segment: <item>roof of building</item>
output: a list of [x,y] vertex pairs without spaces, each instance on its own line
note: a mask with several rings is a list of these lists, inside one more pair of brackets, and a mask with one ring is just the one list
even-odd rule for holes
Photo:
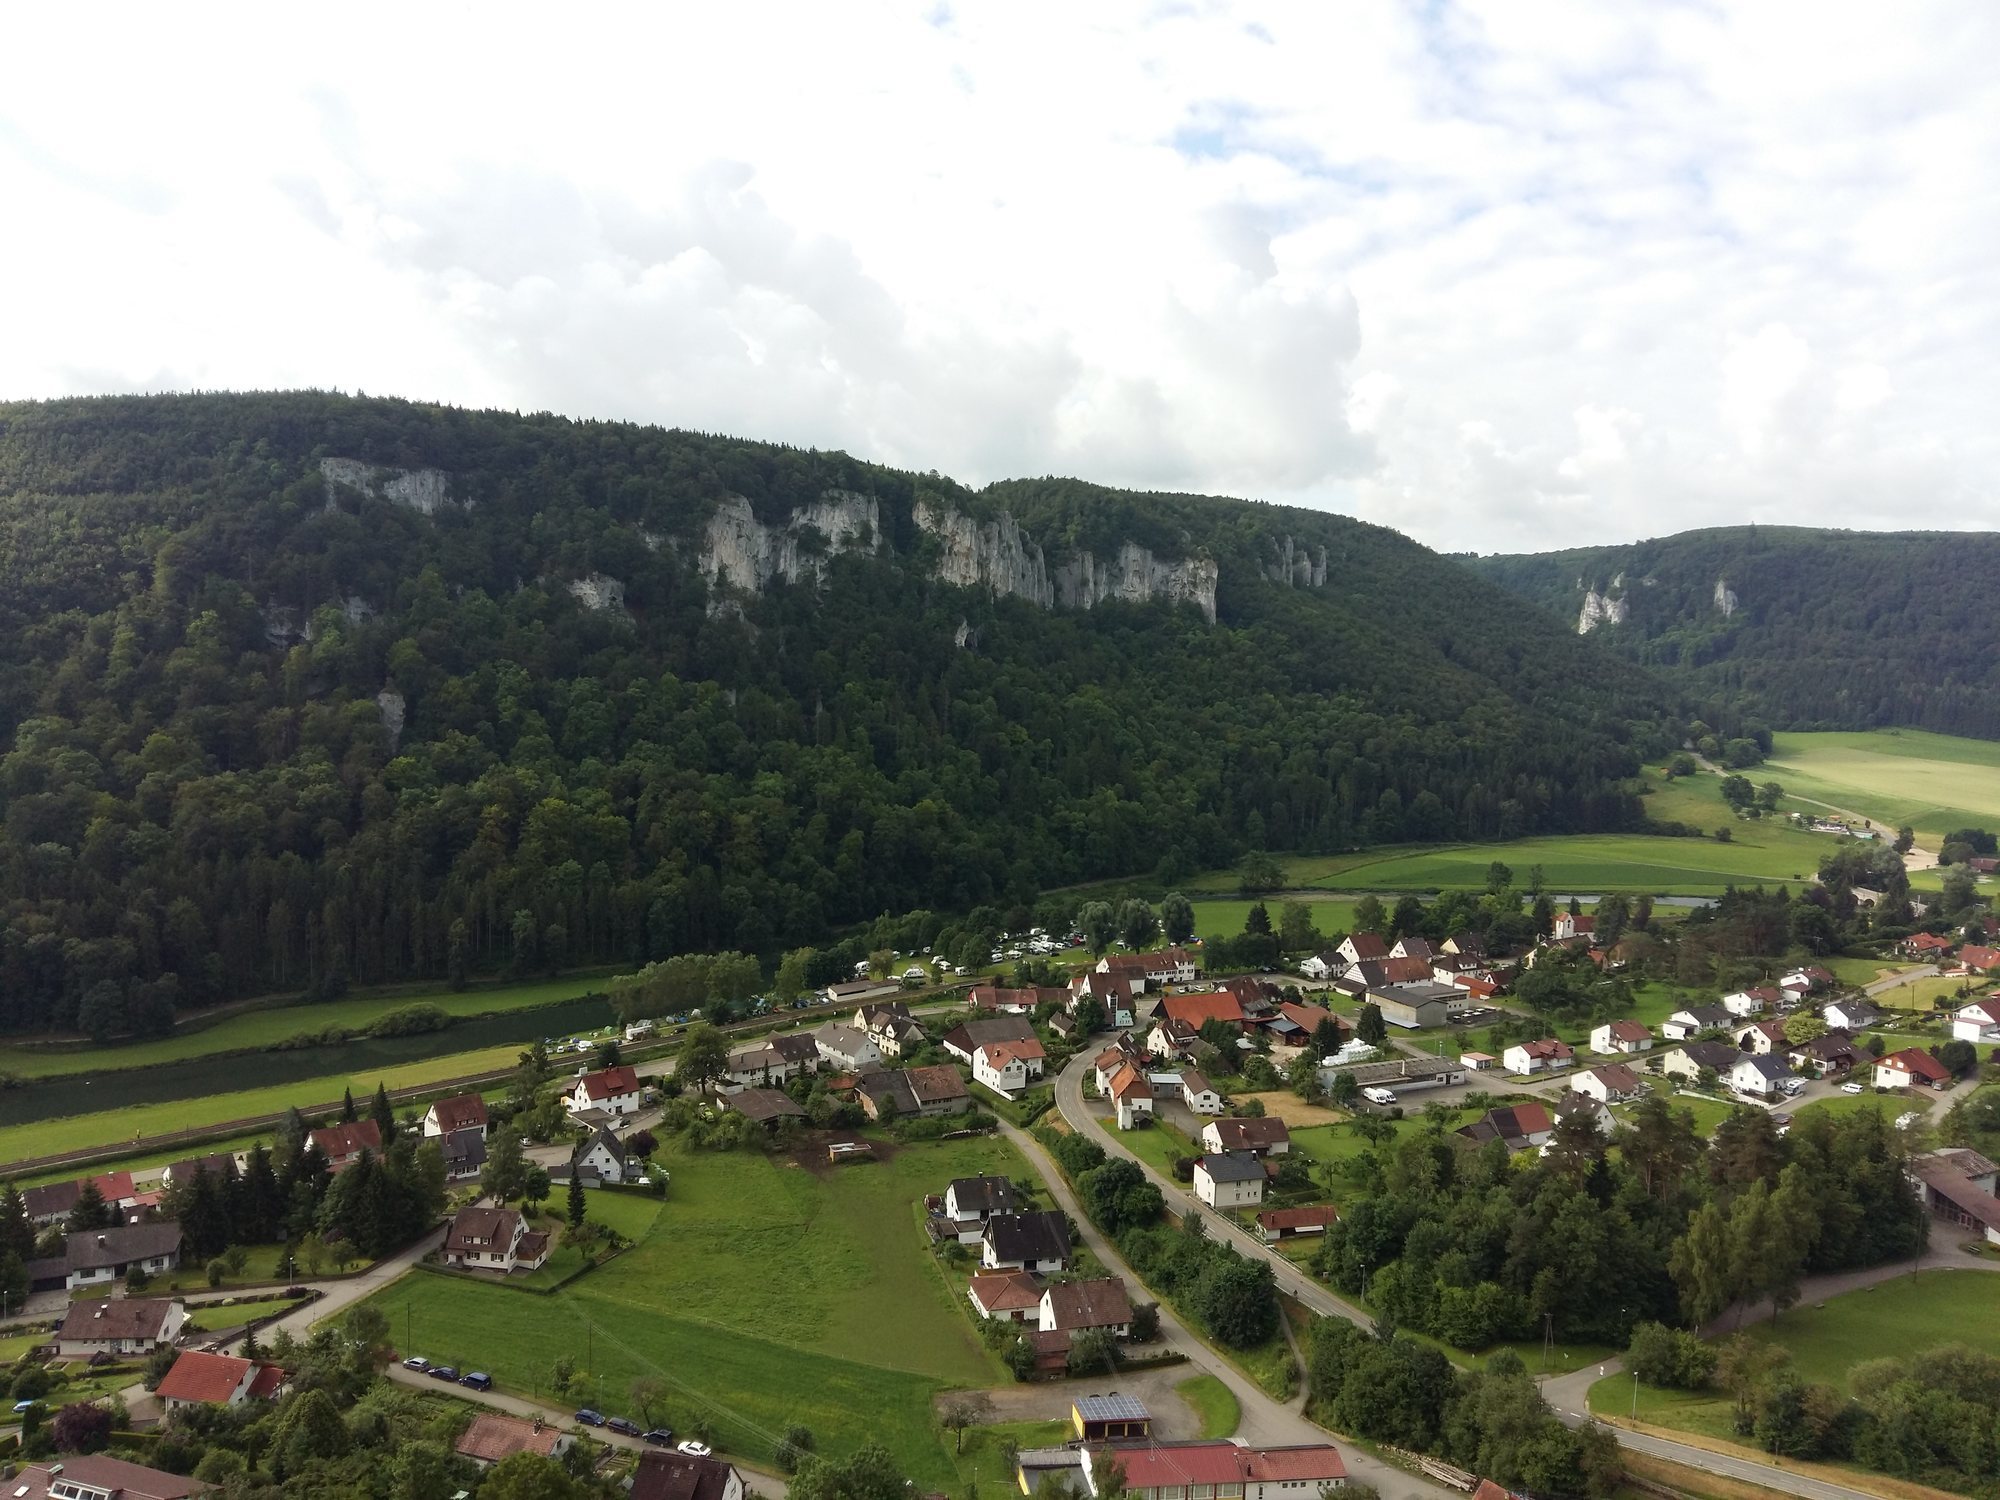
[[1625,1019],[1612,1022],[1605,1028],[1612,1039],[1620,1041],[1639,1041],[1649,1039],[1653,1033],[1649,1027],[1634,1020]]
[[1950,1071],[1933,1056],[1919,1048],[1906,1048],[1879,1059],[1878,1066],[1904,1072],[1928,1082],[1941,1082],[1951,1077]]
[[1227,991],[1167,995],[1159,1003],[1155,1013],[1180,1021],[1197,1029],[1211,1019],[1238,1026],[1244,1021],[1243,1003],[1239,997]]
[[1036,1039],[1033,1026],[1028,1018],[1016,1014],[970,1019],[952,1028],[942,1039],[945,1046],[969,1056],[981,1045],[991,1042],[1027,1041]]
[[1124,1471],[1127,1492],[1159,1490],[1181,1492],[1191,1487],[1219,1486],[1239,1491],[1246,1483],[1325,1483],[1345,1479],[1345,1466],[1336,1448],[1322,1444],[1277,1448],[1250,1448],[1225,1440],[1183,1443],[1156,1443],[1143,1447],[1114,1448],[1110,1452]]
[[234,1179],[238,1174],[236,1159],[232,1154],[224,1152],[194,1157],[171,1164],[162,1175],[169,1182],[178,1184],[190,1181],[200,1172],[204,1171],[211,1177],[219,1180]]
[[904,1069],[903,1073],[913,1094],[920,1105],[945,1102],[970,1096],[964,1079],[955,1066],[947,1063]]
[[551,1457],[563,1433],[561,1426],[544,1421],[537,1421],[496,1412],[483,1412],[476,1416],[455,1445],[457,1454],[490,1465],[522,1451]]
[[640,1092],[640,1082],[634,1068],[629,1065],[621,1065],[586,1073],[578,1079],[574,1091],[581,1091],[586,1099],[594,1101]]
[[478,1093],[468,1093],[437,1101],[430,1106],[429,1114],[435,1117],[441,1133],[446,1134],[469,1128],[482,1128],[488,1124],[488,1113],[484,1099]]
[[1709,1004],[1684,1007],[1674,1012],[1670,1020],[1685,1017],[1701,1029],[1726,1026],[1735,1018],[1726,1008],[1718,1004]]
[[970,1293],[979,1306],[990,1314],[1003,1311],[1023,1311],[1039,1307],[1043,1288],[1034,1276],[1024,1271],[983,1273],[971,1277]]
[[175,1303],[170,1299],[117,1298],[71,1303],[56,1336],[61,1341],[159,1339]]
[[1289,1128],[1283,1119],[1268,1116],[1260,1118],[1213,1119],[1204,1127],[1203,1134],[1213,1129],[1224,1151],[1247,1150],[1290,1142]]
[[70,1271],[111,1268],[130,1263],[169,1256],[178,1253],[182,1240],[181,1226],[175,1221],[161,1221],[71,1233],[65,1239],[65,1263]]
[[998,1174],[955,1179],[947,1184],[946,1196],[954,1201],[960,1210],[985,1216],[1014,1211],[1018,1196],[1010,1179]]
[[224,1403],[244,1384],[246,1376],[256,1372],[250,1384],[250,1394],[273,1392],[283,1379],[282,1367],[272,1363],[198,1350],[186,1350],[181,1353],[155,1391],[161,1399],[214,1404]]
[[1150,1414],[1145,1406],[1135,1398],[1116,1393],[1106,1396],[1082,1396],[1074,1398],[1072,1404],[1075,1415],[1084,1421],[1121,1421],[1126,1422],[1150,1420]]
[[1719,1072],[1729,1068],[1740,1055],[1736,1048],[1720,1042],[1690,1042],[1677,1049],[1691,1060],[1697,1068],[1707,1067]]
[[310,1142],[329,1162],[337,1162],[357,1155],[364,1149],[379,1156],[382,1149],[381,1130],[373,1118],[367,1118],[349,1122],[341,1122],[310,1131]]
[[73,1208],[80,1195],[82,1184],[79,1179],[30,1187],[20,1191],[24,1206],[31,1219],[40,1219],[52,1216],[64,1216]]
[[1067,1225],[1060,1213],[1049,1211],[1032,1211],[995,1215],[988,1220],[985,1237],[996,1258],[1003,1261],[1067,1260],[1072,1252]]
[[511,1208],[471,1206],[458,1210],[448,1231],[445,1247],[448,1252],[487,1251],[495,1247],[507,1248],[513,1244],[515,1230],[521,1220],[520,1214]]
[[482,1166],[486,1160],[487,1148],[484,1132],[475,1126],[446,1133],[440,1140],[442,1154],[447,1163],[461,1168]]
[[666,1451],[643,1452],[629,1488],[629,1500],[721,1500],[729,1486],[732,1467],[725,1461]]
[[64,1485],[66,1493],[73,1493],[73,1485],[99,1491],[117,1500],[182,1500],[211,1491],[214,1485],[189,1477],[175,1475],[103,1454],[65,1455],[59,1460],[26,1465],[4,1486],[8,1500],[50,1500],[55,1485]]
[[1964,1017],[1983,1025],[2000,1024],[2000,1000],[1988,999],[1974,1002],[1963,1007],[1954,1013],[1954,1019]]
[[1266,1175],[1262,1162],[1246,1152],[1205,1153],[1197,1162],[1197,1170],[1207,1175],[1213,1183],[1240,1182],[1265,1179]]
[[1392,956],[1382,961],[1383,982],[1394,985],[1401,985],[1431,979],[1433,972],[1432,962],[1428,957],[1410,956]]
[[1329,1204],[1264,1209],[1256,1215],[1259,1224],[1266,1229],[1280,1230],[1308,1227],[1330,1227],[1338,1218],[1338,1209]]
[[1150,1099],[1154,1098],[1154,1090],[1145,1076],[1130,1061],[1121,1061],[1116,1072],[1109,1080],[1108,1091],[1113,1099],[1139,1098]]
[[1362,932],[1351,934],[1345,944],[1352,952],[1356,961],[1378,960],[1387,958],[1390,946],[1377,934]]
[[1520,1142],[1551,1130],[1552,1125],[1548,1109],[1541,1102],[1528,1102],[1513,1106],[1505,1106],[1492,1109],[1479,1119],[1459,1129],[1456,1133],[1469,1139],[1481,1142],[1497,1139],[1509,1142]]
[[1182,1088],[1187,1093],[1199,1094],[1216,1092],[1213,1085],[1204,1074],[1193,1068],[1185,1068],[1180,1076]]
[[1768,1080],[1791,1076],[1790,1064],[1786,1058],[1776,1053],[1758,1054],[1740,1053],[1738,1057],[1736,1067],[1748,1066]]
[[1583,1076],[1597,1078],[1609,1092],[1626,1093],[1635,1092],[1642,1087],[1642,1080],[1631,1067],[1621,1064],[1606,1064],[1593,1069]]
[[986,1067],[999,1072],[1018,1060],[1025,1066],[1026,1062],[1046,1058],[1046,1051],[1039,1040],[1014,1042],[990,1042],[981,1044],[976,1050],[975,1057],[984,1056]]
[[1972,1177],[2000,1174],[2000,1166],[1973,1149],[1964,1147],[1946,1147],[1913,1155],[1908,1160],[1908,1169],[1925,1178],[1934,1170]]
[[1133,1312],[1124,1284],[1119,1277],[1104,1277],[1094,1279],[1055,1283],[1045,1289],[1044,1298],[1055,1327],[1068,1331],[1129,1325]]
[[1573,1056],[1573,1050],[1567,1043],[1555,1038],[1544,1038],[1518,1044],[1518,1049],[1531,1058]]
[[760,1123],[764,1123],[783,1118],[804,1118],[806,1111],[781,1090],[762,1088],[747,1088],[725,1098],[723,1102],[726,1108]]

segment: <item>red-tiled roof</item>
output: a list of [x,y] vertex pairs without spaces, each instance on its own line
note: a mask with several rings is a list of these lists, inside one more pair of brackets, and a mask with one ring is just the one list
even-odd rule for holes
[[181,1353],[155,1392],[161,1399],[216,1404],[226,1403],[256,1366],[257,1376],[251,1387],[266,1383],[266,1371],[273,1373],[267,1384],[272,1391],[282,1382],[283,1372],[278,1366],[227,1355],[188,1349]]
[[988,1312],[1025,1310],[1039,1307],[1042,1290],[1034,1275],[1023,1272],[977,1274],[970,1281],[970,1292],[976,1302]]
[[1198,1029],[1208,1020],[1219,1020],[1239,1026],[1244,1018],[1241,1001],[1232,993],[1218,992],[1169,996],[1160,1001],[1160,1012],[1166,1016]]
[[1619,1020],[1609,1024],[1608,1031],[1613,1039],[1621,1041],[1639,1041],[1648,1039],[1651,1035],[1650,1027],[1633,1020]]
[[1309,1205],[1261,1210],[1257,1215],[1257,1221],[1264,1228],[1273,1230],[1294,1229],[1308,1227],[1330,1227],[1338,1218],[1338,1210],[1332,1205]]
[[476,1093],[462,1095],[437,1101],[431,1108],[443,1133],[448,1134],[460,1129],[484,1127],[489,1121],[484,1099]]
[[1351,935],[1347,941],[1355,956],[1356,961],[1378,960],[1388,957],[1389,946],[1380,936],[1370,933],[1356,933]]
[[1345,1479],[1345,1466],[1337,1450],[1329,1444],[1281,1448],[1248,1448],[1226,1441],[1215,1441],[1113,1449],[1112,1456],[1124,1470],[1127,1490],[1178,1490],[1190,1486],[1224,1486],[1238,1489],[1247,1482],[1331,1482]]
[[594,1101],[638,1092],[640,1085],[635,1069],[627,1064],[586,1074],[577,1081],[586,1098]]
[[1109,1082],[1109,1093],[1115,1100],[1129,1097],[1150,1099],[1154,1098],[1154,1091],[1145,1076],[1128,1062],[1123,1064]]
[[563,1431],[558,1425],[493,1412],[483,1412],[476,1417],[455,1445],[460,1455],[482,1462],[495,1463],[516,1453],[525,1451],[551,1457]]
[[1949,1070],[1926,1052],[1917,1048],[1907,1048],[1880,1059],[1878,1065],[1896,1071],[1901,1071],[1929,1082],[1942,1082],[1951,1076]]
[[379,1127],[372,1118],[337,1124],[312,1131],[310,1137],[313,1144],[329,1162],[339,1162],[358,1155],[363,1148],[378,1156],[381,1152],[382,1144]]

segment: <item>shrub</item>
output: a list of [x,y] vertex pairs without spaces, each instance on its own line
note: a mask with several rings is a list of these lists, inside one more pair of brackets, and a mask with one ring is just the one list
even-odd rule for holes
[[1712,1378],[1716,1362],[1715,1350],[1692,1333],[1671,1329],[1655,1322],[1643,1322],[1634,1326],[1626,1358],[1627,1367],[1647,1384],[1663,1388],[1698,1390],[1706,1387]]

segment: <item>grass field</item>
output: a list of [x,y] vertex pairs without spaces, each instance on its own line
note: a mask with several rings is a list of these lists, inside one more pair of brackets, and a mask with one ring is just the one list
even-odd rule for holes
[[1198,1156],[1202,1154],[1200,1147],[1163,1119],[1155,1118],[1153,1124],[1144,1128],[1117,1133],[1119,1141],[1136,1156],[1167,1177],[1172,1178],[1172,1164],[1176,1156]]
[[358,1031],[386,1014],[418,1004],[437,1005],[456,1018],[514,1011],[580,997],[604,982],[601,978],[572,978],[459,992],[448,991],[398,992],[306,1005],[285,1005],[245,1011],[162,1039],[95,1048],[0,1046],[0,1072],[30,1078],[144,1067],[220,1053],[264,1049],[300,1034],[338,1027]]
[[259,1319],[290,1311],[299,1305],[299,1299],[270,1298],[234,1303],[224,1306],[200,1306],[190,1309],[190,1326],[198,1325],[201,1330],[211,1332],[240,1326]]
[[[1311,909],[1315,926],[1327,937],[1352,932],[1354,925],[1355,900],[1312,893],[1296,893],[1268,898],[1264,903],[1275,930],[1279,921],[1279,905],[1286,900],[1303,900]],[[1253,902],[1247,899],[1205,899],[1193,902],[1197,936],[1226,935],[1232,936],[1242,932]]]
[[1178,1382],[1174,1389],[1196,1414],[1200,1422],[1200,1436],[1208,1439],[1228,1437],[1234,1434],[1241,1418],[1240,1405],[1236,1397],[1223,1382],[1214,1376],[1203,1374]]
[[804,1422],[834,1454],[878,1437],[921,1485],[949,1490],[959,1473],[930,1418],[931,1399],[942,1386],[1002,1384],[1006,1374],[980,1342],[920,1232],[913,1205],[954,1177],[1000,1172],[1032,1183],[1035,1174],[1006,1142],[982,1139],[891,1148],[886,1160],[827,1172],[743,1153],[671,1156],[672,1188],[651,1230],[634,1250],[548,1296],[431,1275],[407,1276],[372,1299],[389,1314],[396,1337],[427,1357],[488,1370],[507,1388],[545,1394],[552,1362],[564,1352],[592,1365],[592,1394],[607,1412],[625,1412],[631,1380],[645,1375],[666,1382],[673,1426],[685,1429],[705,1415],[730,1450],[766,1460],[786,1426]]
[[1851,810],[1892,829],[1905,824],[1935,837],[1960,826],[2000,827],[2000,744],[1912,730],[1858,732],[1779,734],[1770,761],[1753,774],[1778,780],[1790,796],[1814,799]]
[[[520,1045],[510,1044],[451,1054],[388,1068],[364,1075],[336,1075],[179,1101],[134,1106],[44,1120],[0,1129],[0,1161],[121,1143],[146,1135],[208,1126],[280,1111],[294,1104],[303,1106],[337,1102],[348,1087],[359,1099],[373,1093],[379,1081],[392,1090],[440,1082],[453,1077],[512,1066],[519,1059]],[[186,1149],[166,1154],[169,1161],[188,1154]],[[115,1084],[107,1083],[107,1093],[115,1095]]]
[[[1987,1272],[1944,1270],[1905,1275],[1813,1305],[1803,1305],[1784,1314],[1775,1324],[1767,1319],[1745,1329],[1752,1338],[1781,1345],[1791,1352],[1795,1368],[1806,1378],[1845,1390],[1849,1373],[1857,1364],[1889,1354],[1906,1358],[1945,1344],[1961,1344],[2000,1357],[2000,1277]],[[1692,1393],[1657,1389],[1641,1383],[1638,1387],[1638,1417],[1645,1422],[1730,1439],[1729,1398],[1714,1392]],[[1590,1387],[1590,1410],[1605,1415],[1629,1415],[1634,1385],[1629,1375],[1612,1375]]]

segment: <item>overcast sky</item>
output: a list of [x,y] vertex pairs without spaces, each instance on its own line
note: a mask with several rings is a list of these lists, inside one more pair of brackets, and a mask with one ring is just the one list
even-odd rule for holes
[[977,482],[1038,473],[1310,503],[1385,522],[1443,550],[1536,550],[1750,520],[1864,527],[1995,527],[2000,335],[2000,8],[1976,4],[1364,4],[725,4],[613,7],[35,7],[11,13],[0,67],[1,395],[306,385],[687,426],[829,448]]

